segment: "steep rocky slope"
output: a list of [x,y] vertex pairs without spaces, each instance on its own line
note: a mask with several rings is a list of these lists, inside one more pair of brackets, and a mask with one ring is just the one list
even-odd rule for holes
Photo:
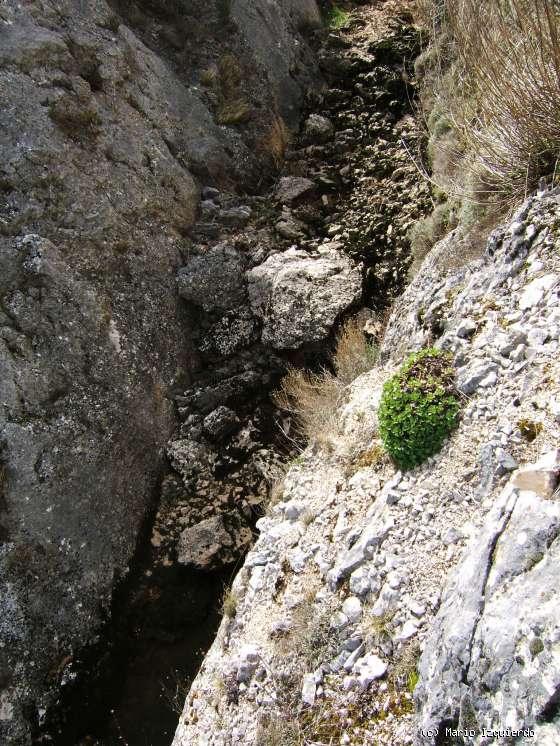
[[307,86],[317,76],[300,30],[318,22],[315,1],[205,3],[195,0],[180,2],[8,2],[0,10],[0,73],[2,162],[0,166],[0,441],[1,445],[0,546],[0,739],[10,743],[26,743],[62,683],[73,678],[72,660],[107,615],[115,583],[126,574],[144,520],[153,506],[164,460],[164,446],[177,424],[173,395],[188,386],[200,365],[192,340],[193,312],[177,294],[176,273],[189,254],[203,186],[254,191],[271,167],[272,157],[257,145],[280,115],[297,122]]
[[[281,499],[258,524],[260,536],[232,585],[234,601],[187,699],[174,742],[176,746],[199,744],[385,743],[390,745],[507,742],[555,744],[560,737],[557,700],[560,689],[557,583],[558,578],[560,390],[558,372],[560,265],[559,252],[560,194],[546,192],[530,199],[516,216],[491,234],[483,258],[465,263],[461,241],[454,233],[436,247],[392,313],[377,367],[354,381],[338,414],[338,427],[310,445],[284,477]],[[408,352],[431,344],[451,352],[464,402],[460,424],[439,454],[406,474],[399,472],[381,455],[377,435],[377,410],[383,383]]]

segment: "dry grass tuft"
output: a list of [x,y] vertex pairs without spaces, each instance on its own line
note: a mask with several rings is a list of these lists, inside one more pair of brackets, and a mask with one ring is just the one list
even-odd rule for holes
[[363,329],[363,324],[357,317],[346,321],[337,337],[333,360],[334,374],[326,370],[315,372],[294,368],[290,368],[281,382],[280,389],[273,393],[273,398],[278,407],[292,415],[298,435],[325,445],[330,444],[338,429],[337,409],[344,403],[345,387],[363,373],[374,367],[378,350],[366,339]]
[[378,646],[391,639],[391,622],[395,613],[387,612],[382,615],[370,615],[364,619],[363,626],[363,632],[370,644]]
[[213,86],[217,80],[218,76],[217,70],[213,67],[209,67],[202,71],[200,77],[200,81],[202,85],[209,88]]
[[238,600],[236,595],[232,589],[228,587],[224,589],[221,605],[222,615],[228,619],[232,619],[236,616],[238,603]]
[[257,746],[300,746],[304,743],[303,736],[299,724],[296,720],[278,715],[279,716],[269,716],[261,721],[259,725],[256,737],[256,742]]
[[292,415],[297,434],[308,439],[315,439],[321,443],[329,443],[337,429],[337,410],[343,400],[343,386],[328,370],[315,373],[291,367],[281,382],[280,389],[274,392],[273,397],[277,406]]
[[246,123],[251,119],[252,111],[250,106],[244,99],[240,98],[235,100],[222,103],[218,108],[216,120],[219,125]]
[[541,178],[554,179],[560,154],[560,16],[556,0],[432,0],[430,8],[425,0],[421,0],[419,12],[434,30],[436,52],[431,63],[434,73],[427,83],[435,88],[432,99],[444,111],[458,139],[459,155],[455,154],[463,172],[468,168],[475,174],[479,183],[478,192],[471,196],[474,201],[492,201],[509,207],[535,188]]
[[418,642],[413,641],[403,647],[399,654],[395,665],[389,675],[389,684],[395,690],[407,690],[412,693],[418,680],[418,676],[417,667],[420,655],[420,647]]
[[362,320],[358,317],[354,317],[345,322],[336,339],[336,347],[333,362],[337,379],[344,384],[349,384],[362,374],[372,369],[377,361],[377,348],[367,340],[363,330],[364,325]]
[[272,123],[260,143],[260,149],[271,157],[276,168],[279,169],[284,161],[286,151],[290,143],[290,132],[283,119],[278,113],[274,118]]
[[220,87],[219,101],[216,119],[219,124],[235,124],[244,123],[250,120],[252,115],[252,110],[242,89],[244,74],[239,60],[233,54],[226,54],[218,61],[218,71]]

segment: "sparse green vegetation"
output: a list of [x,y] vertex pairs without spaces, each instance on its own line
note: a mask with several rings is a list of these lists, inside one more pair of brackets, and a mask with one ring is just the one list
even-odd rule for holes
[[433,246],[451,230],[456,226],[457,220],[453,204],[448,201],[436,206],[433,212],[427,217],[416,222],[410,231],[409,235],[414,263],[418,266]]
[[420,655],[420,648],[418,642],[414,641],[405,645],[399,653],[394,666],[389,676],[389,683],[395,692],[405,690],[412,695],[419,679],[419,675],[417,667]]
[[426,349],[410,356],[399,372],[385,383],[379,410],[379,432],[385,448],[400,469],[412,469],[440,450],[445,439],[456,425],[459,411],[459,397],[454,384],[455,378],[449,355],[436,349]]
[[325,10],[323,14],[324,25],[329,28],[334,29],[339,29],[348,25],[350,18],[350,14],[341,8],[334,2],[330,2]]

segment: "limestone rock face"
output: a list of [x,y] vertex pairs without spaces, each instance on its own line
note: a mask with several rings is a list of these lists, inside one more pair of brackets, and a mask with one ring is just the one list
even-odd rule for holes
[[[264,122],[249,122],[245,130],[217,124],[210,99],[193,81],[201,76],[194,60],[224,53],[216,33],[218,20],[214,3],[126,3],[119,0],[21,2],[5,0],[0,11],[0,129],[2,136],[0,227],[0,649],[8,659],[0,674],[0,741],[18,746],[30,739],[30,721],[24,713],[46,708],[54,701],[62,676],[60,662],[71,660],[92,637],[109,608],[114,584],[127,573],[141,524],[153,501],[164,457],[163,447],[177,425],[172,393],[190,383],[192,366],[191,321],[184,301],[177,295],[176,274],[188,255],[187,235],[198,216],[201,186],[253,184],[259,173],[258,155],[245,142],[253,142]],[[238,0],[227,47],[252,78],[246,80],[255,109],[277,110],[275,97],[281,94],[284,109],[296,118],[306,83],[295,67],[311,75],[310,53],[297,31],[306,14],[317,12],[313,0],[301,4],[286,0]],[[224,331],[216,343],[223,348],[233,344]],[[239,212],[223,219],[244,222],[248,216]]]
[[306,342],[320,341],[328,335],[337,316],[358,300],[361,294],[362,282],[361,271],[349,258],[332,248],[328,248],[315,255],[293,248],[283,253],[271,256],[265,262],[248,273],[250,302],[253,313],[263,320],[262,340],[276,349],[296,349]]
[[[559,741],[560,648],[558,587],[560,540],[559,464],[560,338],[560,294],[557,226],[560,218],[560,190],[529,198],[514,219],[491,233],[484,256],[466,262],[459,238],[445,240],[431,254],[396,307],[386,332],[381,361],[348,385],[333,424],[319,431],[282,480],[279,499],[257,523],[258,537],[233,582],[236,616],[225,619],[188,696],[175,736],[174,746],[202,743],[254,745],[278,737],[279,726],[305,727],[309,714],[334,713],[343,720],[358,705],[341,742],[428,746],[452,742],[466,746],[510,742],[555,746]],[[457,427],[438,453],[416,468],[402,473],[384,455],[376,416],[384,384],[412,351],[432,345],[450,351],[459,381],[469,389]],[[283,332],[281,314],[274,315],[277,288],[285,292],[282,262],[319,261],[292,251],[272,256],[257,269],[254,285],[265,282],[259,273],[272,265],[261,307],[265,333],[271,316]],[[534,729],[534,736],[485,738],[480,729]],[[549,276],[529,306],[523,297],[534,281]],[[393,689],[407,708],[396,713],[388,693]],[[445,727],[476,734],[446,738]],[[211,699],[218,676],[227,684],[224,691]],[[290,700],[283,699],[287,681],[292,687]],[[249,298],[260,297],[249,283]]]
[[[560,613],[560,603],[557,596],[558,564],[560,557],[560,503],[550,502],[531,491],[516,489],[514,477],[489,514],[480,534],[476,536],[447,584],[441,607],[428,636],[420,664],[420,682],[414,695],[420,705],[419,722],[424,732],[445,726],[499,729],[505,726],[519,730],[536,726],[553,709],[560,686],[560,641],[557,624]],[[421,744],[434,742],[428,737],[418,739]]]

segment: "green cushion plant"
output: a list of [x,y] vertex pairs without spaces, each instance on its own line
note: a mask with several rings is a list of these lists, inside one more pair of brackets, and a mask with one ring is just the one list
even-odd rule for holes
[[460,399],[455,384],[455,377],[450,355],[439,350],[429,348],[409,356],[400,371],[384,384],[379,411],[379,433],[385,448],[399,468],[405,470],[415,467],[440,450],[445,439],[456,426],[460,407]]

